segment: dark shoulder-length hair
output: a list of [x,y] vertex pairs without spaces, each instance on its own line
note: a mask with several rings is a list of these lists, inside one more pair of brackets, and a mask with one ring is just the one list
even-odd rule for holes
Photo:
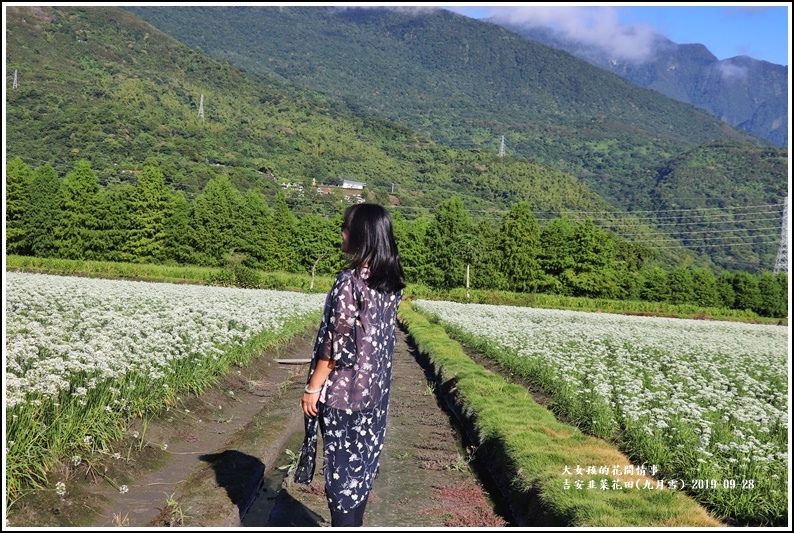
[[391,219],[387,210],[382,205],[367,203],[349,206],[345,211],[343,226],[348,231],[348,239],[346,251],[350,266],[357,268],[367,265],[370,272],[366,282],[369,288],[384,292],[394,292],[405,287],[403,269],[394,237]]

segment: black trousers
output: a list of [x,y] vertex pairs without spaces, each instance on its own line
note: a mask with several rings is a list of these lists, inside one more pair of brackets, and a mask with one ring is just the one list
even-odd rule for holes
[[363,517],[368,499],[368,494],[361,503],[361,504],[350,512],[346,513],[331,510],[331,527],[361,527],[363,524]]

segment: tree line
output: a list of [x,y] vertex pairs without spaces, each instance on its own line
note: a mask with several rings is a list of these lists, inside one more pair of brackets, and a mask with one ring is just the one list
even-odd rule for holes
[[[6,254],[69,259],[226,267],[233,265],[252,271],[310,272],[330,276],[344,266],[340,230],[345,203],[339,202],[337,211],[329,216],[292,213],[282,190],[267,195],[255,187],[242,194],[224,173],[215,175],[192,200],[170,186],[157,165],[145,165],[134,183],[125,183],[103,188],[89,162],[81,159],[62,179],[48,163],[33,169],[17,156],[6,165]],[[594,224],[592,220],[572,221],[563,216],[549,220],[542,228],[526,201],[515,202],[499,221],[471,220],[458,196],[439,203],[433,215],[407,220],[393,209],[394,230],[408,282],[439,289],[468,288],[600,298],[653,301],[750,310],[767,317],[788,316],[787,274],[721,271],[717,276],[711,269],[689,265],[666,270],[654,263],[654,250],[638,243],[631,243]]]

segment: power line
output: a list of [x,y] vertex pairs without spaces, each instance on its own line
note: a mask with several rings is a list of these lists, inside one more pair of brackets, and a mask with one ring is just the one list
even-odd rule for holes
[[[550,211],[532,211],[536,216],[549,214],[561,216],[571,214],[588,214],[611,215],[622,217],[626,217],[631,216],[636,213],[664,213],[697,211],[697,208],[692,210],[668,210],[646,211],[617,212],[595,211],[562,211],[558,212]],[[765,205],[745,206],[737,206],[722,208],[703,208],[703,210],[749,209],[768,207],[780,207],[780,204],[763,204]],[[429,211],[435,208],[419,206],[391,206],[400,209],[417,209]],[[634,220],[680,219],[680,217],[670,216],[672,217],[635,217]],[[483,210],[467,209],[468,212],[508,213],[510,210]],[[776,210],[771,211],[761,211],[754,213],[735,213],[734,215],[742,216],[756,214],[779,213],[783,211]],[[729,214],[706,214],[702,216],[732,216]],[[593,218],[593,220],[612,220],[608,218]],[[544,220],[552,220],[550,219],[541,219]]]
[[[532,211],[536,216],[549,214],[554,215],[581,214],[607,214],[624,217],[633,215],[636,213],[662,213],[685,212],[704,210],[720,210],[743,209],[751,209],[767,207],[777,208],[782,204],[760,204],[762,205],[744,206],[731,206],[723,208],[676,209],[621,212],[595,211]],[[509,213],[509,210],[476,210],[468,209],[467,212]],[[396,208],[430,210],[434,208],[417,206],[392,206]],[[655,220],[663,217],[636,217],[637,220]],[[758,214],[767,212],[762,211],[758,213],[736,213],[737,215]],[[727,214],[723,215],[707,215],[706,216],[731,216]],[[598,218],[592,220],[610,220],[605,218]],[[779,213],[783,211],[767,211],[771,213]],[[677,217],[665,217],[668,218],[679,218]]]
[[713,248],[730,248],[736,246],[757,246],[767,244],[774,244],[774,242],[769,242],[765,243],[740,243],[724,244],[702,245],[692,247],[692,248],[684,246],[651,246],[652,248],[661,249],[677,249],[684,248],[688,249]]
[[[632,217],[627,213],[619,213],[615,215],[618,216],[622,219],[629,218],[632,220],[649,220],[653,221],[658,220],[681,220],[704,219],[714,218],[737,217],[782,213],[782,211],[764,211],[741,213],[729,213],[723,214],[715,213],[690,216],[686,218],[683,216],[671,216],[649,217]],[[616,220],[616,218],[594,217],[588,217],[594,221],[609,220]]]
[[[659,235],[655,240],[629,241],[633,244],[642,244],[654,249],[677,249],[696,250],[706,248],[732,248],[738,246],[765,246],[773,243],[769,241],[743,242],[750,239],[766,239],[777,235],[768,233],[742,236],[729,234],[744,231],[752,232],[769,231],[776,228],[767,226],[761,228],[743,227],[726,229],[678,232],[667,230],[666,234]],[[676,220],[676,222],[656,224],[653,226],[670,226],[685,227],[710,225],[751,223],[765,221],[778,221],[779,217],[769,218],[745,218],[726,220],[718,220],[725,217],[750,217],[773,214],[781,211],[740,212],[739,210],[766,208],[777,208],[781,204],[763,204],[750,206],[736,206],[725,208],[705,208],[716,213],[705,213],[696,217],[706,220],[692,221],[682,221],[680,216],[658,217],[663,220]],[[640,224],[640,220],[659,220],[654,217],[639,217],[629,221],[618,221],[613,218],[599,218],[594,220],[611,222],[613,226],[622,226],[635,227]],[[490,217],[481,217],[493,220],[499,218],[499,214],[508,213],[503,210],[467,210],[468,213],[488,213]],[[694,238],[678,238],[674,235],[695,235],[727,232],[728,235]],[[432,211],[432,208],[417,206],[392,206],[398,208]],[[616,233],[621,237],[641,236],[653,238],[652,234],[633,233],[627,234]],[[674,212],[688,213],[700,210],[663,210],[659,212]],[[601,214],[605,212],[581,211],[569,211],[568,213]],[[718,212],[726,209],[737,210],[736,212],[727,214]],[[663,245],[677,241],[677,245]],[[625,213],[614,213],[625,218]],[[539,222],[555,219],[538,219]],[[742,242],[728,242],[733,240]]]
[[[651,221],[650,224],[659,225],[668,225],[665,223],[660,224],[655,221],[672,220],[677,220],[676,225],[681,224],[690,224],[714,222],[715,223],[720,223],[719,218],[733,217],[729,222],[746,222],[751,219],[735,217],[747,217],[761,215],[770,215],[783,212],[775,210],[776,211],[764,211],[741,213],[729,213],[723,214],[715,213],[685,217],[681,216],[641,217],[632,217],[630,213],[618,213],[611,217],[586,217],[595,222],[598,221],[604,221],[616,224],[633,224],[640,221]],[[554,218],[538,218],[538,220],[551,220]],[[705,222],[695,222],[701,218]],[[778,220],[777,216],[774,220]]]
[[[724,230],[706,230],[702,231],[682,232],[676,232],[677,235],[693,234],[714,233],[719,233],[741,231],[767,231],[772,230],[777,228],[775,227],[765,227],[761,228],[736,228]],[[633,236],[648,236],[648,233],[629,233],[627,234],[621,233],[616,234],[622,237]]]
[[[775,220],[775,221],[779,220],[779,216],[772,218],[745,219],[739,220],[715,220],[693,221],[683,221],[667,223],[651,224],[654,226],[687,226],[707,224],[732,224]],[[638,220],[624,222],[622,221],[611,221],[613,226],[636,226],[639,220],[646,220],[644,219],[636,219]],[[598,221],[605,220],[610,221],[610,219],[592,219],[593,221],[600,220]],[[546,221],[555,219],[537,219]]]
[[750,239],[770,237],[776,237],[778,234],[763,234],[765,235],[741,236],[722,236],[711,238],[689,238],[681,239],[664,237],[651,241],[630,241],[633,243],[640,243],[645,244],[669,241],[674,242],[701,241],[706,241],[720,239],[720,240],[741,239]]
[[[750,209],[764,207],[780,207],[781,204],[758,204],[760,205],[742,206],[730,206],[719,208],[698,208],[678,209],[656,210],[642,210],[627,212],[627,214],[640,213],[678,212],[699,211],[727,210],[734,209]],[[560,211],[559,214],[575,213],[580,214],[602,214],[606,211],[579,211],[572,210],[568,211]],[[553,214],[557,213],[549,211],[542,212],[540,211],[536,213]]]
[[[665,226],[672,226],[687,227],[700,225],[737,224],[743,224],[768,221],[777,221],[780,217],[768,218],[735,218],[727,220],[717,220],[716,218],[735,216],[747,217],[761,215],[769,215],[782,212],[780,211],[768,211],[764,212],[703,215],[713,217],[715,219],[695,220],[682,220],[678,217],[638,217],[625,220],[626,213],[616,213],[615,216],[621,216],[624,220],[619,220],[615,218],[589,218],[595,222],[607,222],[606,226],[611,228],[620,227],[635,227],[639,225],[643,225],[642,221],[673,220],[677,222],[661,223],[654,222],[647,224],[654,227]],[[494,216],[485,218],[497,219],[499,214],[509,213],[505,210],[465,210],[469,213],[487,213]],[[426,212],[433,211],[433,208],[417,206],[391,206],[398,209],[408,209],[421,210]],[[552,218],[537,218],[538,222],[547,222],[560,217]],[[593,212],[581,212],[585,213],[595,213]]]

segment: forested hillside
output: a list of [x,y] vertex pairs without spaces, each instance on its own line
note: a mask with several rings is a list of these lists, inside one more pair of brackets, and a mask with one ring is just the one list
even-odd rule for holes
[[[785,276],[720,273],[694,265],[707,261],[678,246],[654,248],[646,240],[665,237],[639,217],[616,209],[570,175],[522,159],[441,146],[404,127],[377,118],[351,115],[342,103],[266,76],[250,76],[184,46],[119,8],[10,8],[7,59],[18,80],[7,93],[6,254],[76,260],[195,265],[224,268],[209,282],[257,287],[261,271],[334,273],[343,263],[339,245],[340,213],[349,204],[366,198],[390,206],[408,282],[444,290],[459,287],[619,299],[641,299],[749,309],[764,316],[779,316]],[[361,194],[320,194],[309,182],[353,177],[368,182]],[[616,230],[630,225],[644,240],[622,238]],[[593,213],[603,216],[595,225]]]
[[785,150],[761,146],[751,151],[746,146],[724,141],[716,141],[688,151],[672,159],[655,173],[656,182],[650,194],[651,200],[659,214],[658,227],[668,223],[671,236],[681,240],[688,248],[710,255],[714,263],[727,270],[761,271],[770,269],[775,263],[780,241],[785,198],[788,194],[788,182],[778,177],[788,175],[788,161]]
[[[267,72],[342,98],[362,116],[383,116],[408,125],[442,144],[498,152],[504,134],[506,156],[521,156],[573,174],[614,205],[633,211],[667,210],[672,205],[729,210],[761,205],[782,205],[787,187],[786,151],[734,129],[705,112],[636,86],[559,50],[527,40],[500,27],[441,10],[338,9],[327,7],[145,7],[128,8],[188,44],[253,72]],[[697,250],[709,256],[720,268],[769,270],[775,262],[776,238],[742,239],[754,227],[737,218],[736,234],[715,233],[731,239],[701,242]],[[697,184],[666,192],[661,203],[657,189],[659,180],[684,161],[680,156],[694,149],[705,160],[723,158],[722,142],[732,139],[730,171],[717,175],[710,166],[687,160],[687,176]],[[663,218],[659,230],[680,233],[694,230],[688,226],[673,228]],[[777,164],[757,164],[759,152]],[[693,187],[713,194],[691,198]]]
[[742,56],[719,60],[701,44],[676,44],[661,35],[656,35],[650,55],[642,60],[626,60],[593,45],[561,36],[548,28],[522,26],[494,19],[486,19],[527,38],[567,52],[596,66],[614,73],[641,87],[652,89],[679,101],[689,103],[707,111],[727,123],[781,147],[788,147],[788,108],[789,104],[788,67]]
[[[16,78],[18,84],[7,91],[7,158],[19,157],[32,168],[50,165],[61,178],[85,160],[105,190],[123,196],[124,187],[135,185],[146,165],[158,168],[167,186],[179,192],[187,203],[193,202],[213,178],[225,177],[241,194],[258,190],[273,209],[277,192],[292,183],[284,199],[294,215],[334,216],[356,197],[334,187],[344,178],[367,182],[362,197],[389,205],[407,220],[433,216],[439,203],[456,195],[472,220],[495,227],[517,202],[526,202],[542,225],[564,213],[577,222],[593,216],[599,225],[632,235],[625,236],[653,249],[646,259],[670,268],[681,263],[715,267],[706,255],[693,256],[677,242],[664,239],[670,228],[649,228],[648,217],[627,215],[570,175],[527,159],[481,150],[447,148],[408,128],[366,113],[356,112],[333,97],[294,86],[275,75],[244,72],[184,46],[124,10],[113,8],[69,8],[19,7],[8,9],[7,32],[8,82]],[[645,188],[635,205],[654,204],[650,188]],[[777,165],[762,168],[763,177],[776,184]],[[655,181],[650,168],[637,173],[644,180]],[[322,194],[311,185],[313,181],[335,194]],[[653,240],[664,240],[664,246],[653,248]],[[751,145],[736,144],[733,151],[740,151]],[[768,264],[768,258],[761,258],[760,271]],[[609,142],[593,148],[607,151]],[[628,187],[631,177],[621,177]]]
[[126,11],[115,8],[46,8],[18,7],[8,9],[8,68],[17,74],[18,86],[8,91],[6,152],[9,160],[20,156],[31,168],[50,164],[61,177],[73,170],[77,161],[87,161],[103,187],[133,184],[145,164],[159,167],[166,183],[193,201],[213,177],[224,175],[243,193],[258,188],[272,198],[285,182],[303,184],[303,194],[289,195],[295,213],[338,214],[344,206],[337,197],[311,191],[311,184],[339,183],[340,176],[366,182],[368,198],[399,205],[409,219],[457,194],[468,210],[503,212],[522,199],[534,209],[552,214],[570,210],[620,212],[570,175],[522,159],[498,157],[492,153],[451,149],[435,144],[407,128],[373,117],[358,117],[334,99],[290,85],[272,76],[252,77],[181,44]]
[[525,39],[503,28],[442,10],[343,9],[328,7],[141,7],[127,8],[188,45],[251,71],[273,73],[296,83],[343,98],[363,114],[382,116],[402,123],[444,145],[498,151],[504,134],[507,154],[530,158],[578,176],[612,201],[620,202],[623,194],[618,185],[626,177],[660,165],[667,158],[693,146],[716,139],[739,139],[754,143],[762,141],[729,126],[704,111],[641,88],[569,54]]
[[[160,166],[168,182],[192,199],[214,174],[226,172],[242,192],[256,186],[274,193],[278,180],[305,185],[338,182],[341,176],[367,183],[368,191],[388,201],[388,191],[403,206],[433,206],[453,194],[461,195],[469,209],[506,209],[513,202],[524,198],[535,208],[554,211],[566,209],[611,209],[610,205],[569,175],[526,161],[440,146],[406,128],[375,117],[357,117],[337,101],[267,76],[254,80],[230,66],[184,46],[125,11],[114,8],[21,8],[9,8],[7,62],[10,73],[17,72],[18,87],[8,91],[6,151],[10,158],[20,156],[33,167],[49,162],[63,175],[80,159],[88,159],[103,185],[130,181],[146,160]],[[322,210],[323,198],[313,198],[314,208]]]

